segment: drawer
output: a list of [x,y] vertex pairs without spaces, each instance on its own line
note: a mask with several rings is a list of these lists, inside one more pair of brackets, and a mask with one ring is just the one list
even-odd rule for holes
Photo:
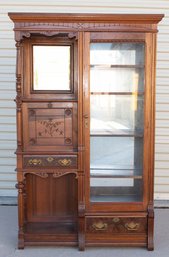
[[49,156],[45,155],[36,155],[30,156],[28,155],[23,157],[23,162],[24,168],[45,168],[43,167],[49,168],[51,167],[64,169],[73,168],[77,168],[77,155],[59,155],[55,156],[51,155]]
[[102,234],[129,233],[129,234],[136,233],[146,233],[147,229],[147,218],[145,217],[125,217],[114,216],[110,217],[96,217],[86,218],[86,232],[90,234]]

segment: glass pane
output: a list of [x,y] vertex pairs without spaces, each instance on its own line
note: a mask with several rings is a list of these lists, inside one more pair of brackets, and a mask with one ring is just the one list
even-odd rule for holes
[[142,201],[143,195],[143,151],[144,107],[144,44],[138,43],[91,43],[90,54],[90,145],[90,200],[93,202],[119,202]]
[[90,50],[90,64],[93,65],[140,65],[144,65],[144,44],[142,43],[91,43]]
[[95,136],[91,136],[90,141],[90,162],[91,174],[98,172],[106,174],[119,175],[134,175],[134,170],[137,175],[142,169],[142,155],[143,147],[143,142],[142,137],[129,137]]
[[97,137],[90,137],[90,186],[91,190],[90,191],[91,201],[109,202],[124,201],[142,201],[142,184],[143,176],[142,178],[143,148],[143,142],[142,138],[130,137],[112,137],[101,136]]
[[125,68],[105,67],[100,67],[92,66],[90,72],[90,88],[91,92],[139,92],[143,92],[144,90],[144,68]]
[[143,133],[143,96],[139,96],[136,94],[131,95],[91,95],[90,100],[90,107],[91,121],[90,128],[91,134],[130,134],[138,134],[138,135]]
[[116,178],[111,179],[109,178],[99,178],[95,179],[91,178],[91,202],[136,202],[134,201],[141,202],[142,200],[142,190],[143,184],[142,180],[138,179],[122,178],[124,179]]
[[36,90],[70,90],[70,46],[33,46],[33,89]]

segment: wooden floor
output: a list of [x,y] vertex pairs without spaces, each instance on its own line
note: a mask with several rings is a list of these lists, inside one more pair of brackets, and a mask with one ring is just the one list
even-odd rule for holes
[[63,257],[115,257],[150,257],[169,257],[169,209],[155,209],[155,248],[154,252],[149,252],[144,248],[129,248],[103,247],[105,248],[97,247],[86,247],[86,252],[79,252],[76,247],[27,247],[23,250],[17,250],[17,206],[0,206],[0,257]]

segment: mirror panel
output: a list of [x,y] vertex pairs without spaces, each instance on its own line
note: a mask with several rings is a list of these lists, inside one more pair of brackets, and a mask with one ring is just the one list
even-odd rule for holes
[[33,90],[40,90],[44,91],[53,90],[61,91],[65,90],[66,91],[70,90],[70,46],[44,46],[34,45],[33,48]]

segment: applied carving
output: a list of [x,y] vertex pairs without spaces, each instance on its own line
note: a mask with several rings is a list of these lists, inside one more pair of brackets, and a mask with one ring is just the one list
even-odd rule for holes
[[73,174],[72,173],[76,175],[75,179],[76,178],[78,178],[78,173],[75,171],[57,171],[53,173],[53,177],[56,178],[69,174]]
[[16,103],[17,108],[17,112],[21,112],[22,103],[22,99],[21,94],[18,93],[15,99],[14,100]]
[[18,193],[20,194],[24,193],[25,185],[25,181],[20,181],[22,182],[18,182],[15,186],[17,190],[18,188]]
[[53,137],[54,132],[55,133],[57,133],[61,136],[65,135],[64,134],[63,130],[58,127],[64,122],[59,121],[55,121],[51,118],[50,118],[47,120],[38,121],[38,123],[42,125],[44,128],[44,130],[39,132],[38,133],[39,136],[45,136],[43,135],[47,136],[46,135]]

